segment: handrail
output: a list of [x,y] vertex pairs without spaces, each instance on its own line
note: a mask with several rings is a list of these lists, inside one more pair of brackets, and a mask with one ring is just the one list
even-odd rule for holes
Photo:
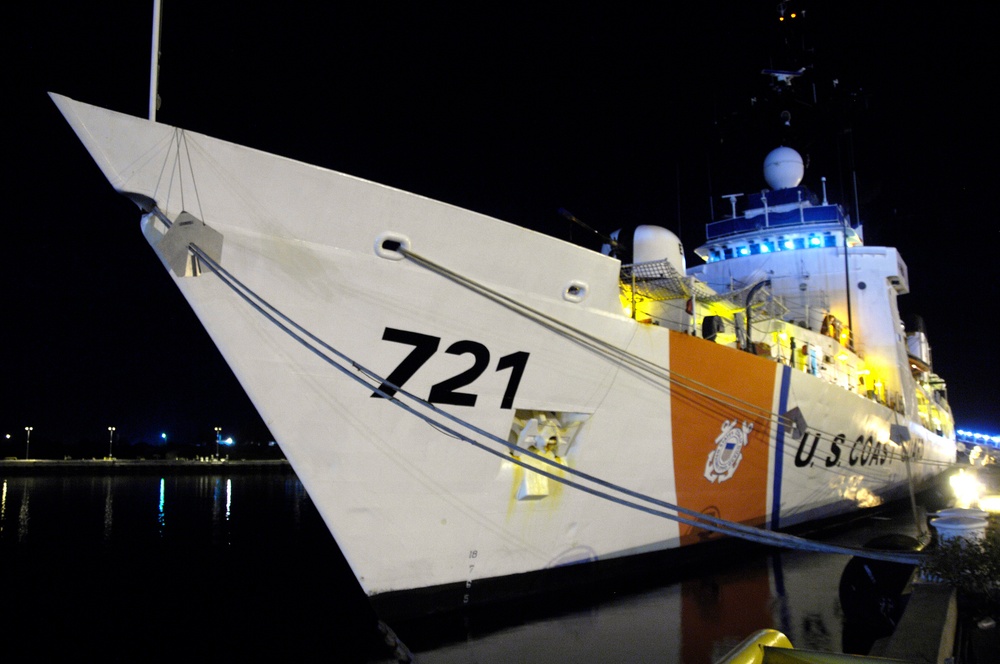
[[763,215],[748,217],[731,218],[713,222],[706,224],[706,237],[708,241],[733,235],[770,228],[785,228],[795,226],[805,226],[823,224],[834,224],[843,225],[845,217],[837,205],[828,206],[802,207],[783,212],[768,211],[766,222]]

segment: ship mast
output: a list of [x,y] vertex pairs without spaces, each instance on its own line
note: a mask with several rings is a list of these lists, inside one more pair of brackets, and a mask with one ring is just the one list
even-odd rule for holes
[[160,27],[162,12],[161,0],[154,0],[151,53],[148,120],[155,121],[156,117],[156,112],[159,107],[158,84],[159,62],[159,57]]

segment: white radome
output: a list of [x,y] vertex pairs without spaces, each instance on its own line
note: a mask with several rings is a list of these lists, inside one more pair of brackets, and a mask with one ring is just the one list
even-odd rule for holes
[[804,163],[800,154],[794,149],[787,147],[780,147],[771,151],[764,160],[764,178],[773,189],[785,189],[794,187],[800,184],[804,176]]

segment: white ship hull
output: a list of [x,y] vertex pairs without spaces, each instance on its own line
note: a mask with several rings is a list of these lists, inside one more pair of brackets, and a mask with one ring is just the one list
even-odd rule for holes
[[[172,220],[189,212],[221,237],[220,263],[232,276],[310,333],[379,377],[405,378],[404,391],[428,400],[461,423],[400,397],[426,416],[497,451],[494,455],[457,438],[388,399],[372,396],[380,380],[358,383],[250,306],[210,270],[188,277],[162,239],[168,228],[154,214],[143,216],[143,231],[232,368],[310,494],[368,595],[462,584],[461,602],[476,601],[477,581],[671,548],[702,540],[708,532],[596,496],[529,471],[515,462],[541,467],[539,460],[511,451],[489,436],[516,442],[526,420],[546,413],[558,420],[559,442],[553,474],[572,480],[574,469],[674,505],[745,524],[781,528],[903,495],[909,478],[901,447],[889,440],[892,423],[909,427],[912,478],[922,484],[954,459],[954,443],[889,407],[782,363],[662,327],[639,323],[622,310],[618,260],[507,223],[394,189],[185,131],[52,96],[115,189]],[[397,246],[461,276],[464,283],[402,255]],[[794,432],[782,415],[798,408],[808,429]]]

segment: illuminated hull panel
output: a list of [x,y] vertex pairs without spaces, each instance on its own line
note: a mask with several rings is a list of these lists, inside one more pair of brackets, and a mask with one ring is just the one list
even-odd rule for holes
[[[142,230],[244,387],[306,488],[369,596],[454,584],[469,588],[459,601],[468,602],[481,580],[689,545],[710,537],[707,531],[561,484],[579,471],[666,503],[740,523],[775,528],[844,512],[905,492],[907,475],[898,447],[888,441],[896,411],[783,364],[654,325],[639,324],[621,310],[618,260],[501,221],[363,180],[54,96],[56,102],[115,189],[174,223],[146,213]],[[288,318],[270,320],[186,249],[191,239],[234,278]],[[911,423],[922,460],[953,461],[954,443]],[[777,415],[798,409],[808,427],[799,432]],[[919,482],[938,473],[938,466],[914,462],[912,472]],[[556,463],[553,468],[525,452],[530,449]],[[184,197],[177,182],[193,187]]]

